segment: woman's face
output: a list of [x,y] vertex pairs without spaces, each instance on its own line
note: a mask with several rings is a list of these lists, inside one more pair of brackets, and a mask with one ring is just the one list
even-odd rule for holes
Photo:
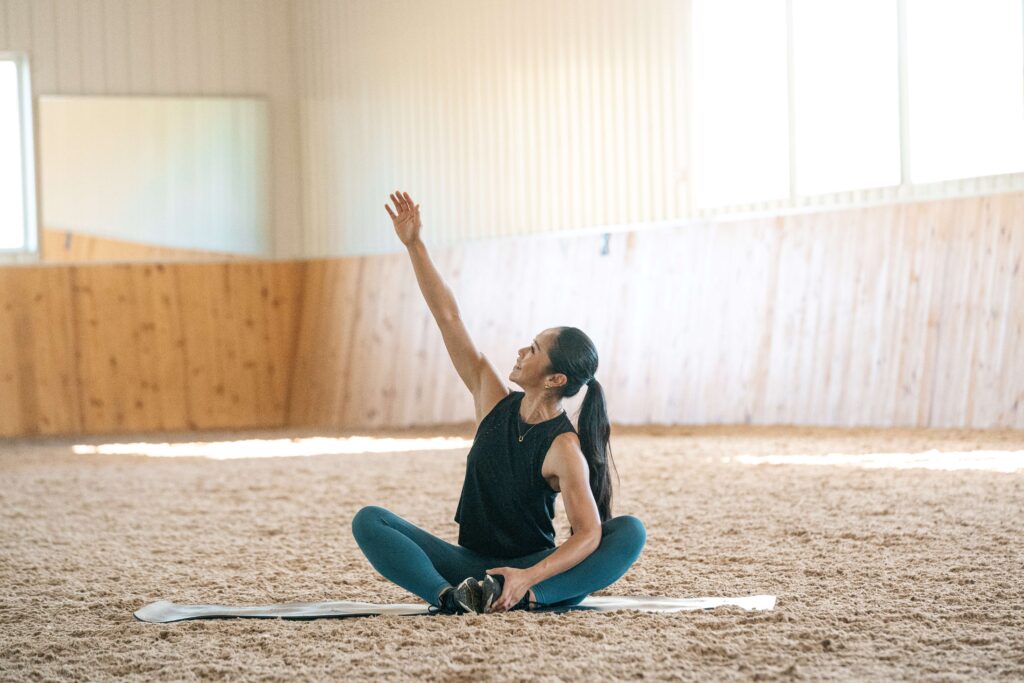
[[543,386],[544,381],[547,376],[550,365],[550,361],[547,350],[555,334],[554,330],[547,329],[543,331],[531,340],[529,344],[519,349],[515,364],[509,376],[509,380],[525,388],[529,386]]

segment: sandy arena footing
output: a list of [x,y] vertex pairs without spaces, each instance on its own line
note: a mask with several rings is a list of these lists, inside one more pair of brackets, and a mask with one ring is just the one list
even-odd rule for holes
[[[276,457],[157,457],[89,452],[104,444],[294,439],[347,436],[306,430],[6,440],[0,446],[0,678],[13,681],[124,678],[135,680],[218,678],[257,680],[330,678],[408,680],[774,680],[1024,680],[1024,432],[726,427],[615,429],[612,444],[620,477],[614,512],[642,517],[649,541],[637,564],[620,582],[594,595],[778,595],[776,611],[752,614],[734,607],[699,613],[516,613],[420,619],[392,616],[310,621],[203,621],[151,626],[133,620],[132,611],[151,601],[246,604],[328,600],[411,602],[415,597],[380,578],[360,553],[350,533],[350,517],[363,505],[379,504],[452,541],[458,533],[452,517],[458,499],[468,445],[395,452],[404,443],[376,441],[454,435],[471,438],[472,430],[407,430],[370,434],[385,452]],[[557,525],[561,542],[569,528],[559,501]]]

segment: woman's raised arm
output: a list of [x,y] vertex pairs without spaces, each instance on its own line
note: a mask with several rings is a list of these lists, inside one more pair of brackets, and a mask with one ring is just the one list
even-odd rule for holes
[[408,193],[396,191],[390,195],[396,211],[389,205],[385,205],[398,237],[407,248],[420,289],[432,314],[440,329],[444,342],[458,374],[474,397],[478,423],[498,401],[509,393],[508,387],[490,362],[475,346],[460,316],[457,302],[454,295],[434,265],[420,236],[421,223],[419,213],[419,205],[413,203]]

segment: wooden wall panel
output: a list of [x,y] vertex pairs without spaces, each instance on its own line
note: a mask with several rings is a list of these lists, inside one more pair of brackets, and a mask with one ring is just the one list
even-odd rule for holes
[[111,264],[80,266],[14,266],[0,269],[0,422],[0,435],[86,433],[285,426],[305,267],[303,262],[249,262],[237,263],[151,264]]
[[[129,265],[117,264],[102,268],[72,269],[75,286],[72,303],[79,323],[76,345],[81,351],[76,364],[80,383],[84,390],[81,411],[83,424],[98,431],[124,431],[140,425],[184,424],[186,397],[183,381],[170,379],[184,376],[184,358],[181,350],[169,357],[158,354],[154,344],[156,310],[172,317],[178,309],[173,306],[154,309],[154,304],[174,293],[173,280],[163,275],[168,272],[164,266],[134,268]],[[180,338],[180,320],[171,319],[165,340],[172,341]],[[167,367],[169,361],[173,364],[165,375],[160,366]]]
[[75,433],[82,427],[78,404],[81,390],[75,370],[75,358],[78,348],[75,342],[75,315],[71,304],[72,272],[63,268],[11,268],[0,268],[0,435],[32,433]]
[[[582,327],[596,342],[602,362],[598,371],[615,421],[626,424],[730,423],[1024,428],[1024,193],[1005,194],[722,223],[702,222],[678,228],[610,234],[606,256],[601,236],[509,239],[431,249],[432,257],[456,295],[468,327],[477,344],[503,374],[510,370],[517,350],[542,328],[564,324]],[[417,285],[406,254],[323,261],[310,266],[304,311],[332,310],[331,314],[303,320],[300,358],[321,339],[340,347],[315,351],[330,364],[303,357],[296,367],[295,388],[313,386],[316,394],[292,401],[291,424],[362,427],[471,421],[473,404],[456,374]],[[578,399],[565,406],[574,415]]]
[[[506,377],[518,349],[543,328],[564,324],[582,327],[599,346],[599,373],[614,421],[621,424],[729,423],[1024,428],[1024,192],[989,196],[724,223],[702,222],[668,230],[625,232],[602,236],[503,239],[432,251],[433,259],[456,295],[471,336]],[[0,435],[293,426],[364,428],[470,422],[474,411],[419,290],[405,253],[319,261],[7,267],[0,270]],[[573,416],[583,395],[565,404]]]
[[324,410],[339,406],[344,401],[338,396],[349,384],[345,373],[351,362],[348,356],[351,348],[350,334],[354,327],[353,316],[357,310],[354,294],[358,289],[360,263],[351,263],[345,268],[328,268],[325,261],[313,261],[306,265],[301,304],[303,312],[297,332],[294,371],[296,377],[301,376],[303,380],[293,382],[289,396],[289,422],[303,424],[304,416],[318,415],[318,408]]

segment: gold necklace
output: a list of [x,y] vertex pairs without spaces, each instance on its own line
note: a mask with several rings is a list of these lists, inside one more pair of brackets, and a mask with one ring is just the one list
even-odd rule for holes
[[[539,423],[533,425],[527,430],[525,434],[519,434],[518,423],[517,419],[517,427],[518,443],[522,443],[525,437],[529,432],[531,430]],[[517,417],[518,419],[518,414]]]
[[[519,435],[518,421],[521,419],[518,413],[518,408],[517,411],[517,428],[518,442],[522,443],[526,435],[535,427],[539,425],[554,419],[556,418],[550,418],[550,420],[546,420],[541,423],[537,423],[533,425],[523,434]],[[554,416],[556,417],[560,416],[564,411],[564,410],[559,413],[559,415]]]

